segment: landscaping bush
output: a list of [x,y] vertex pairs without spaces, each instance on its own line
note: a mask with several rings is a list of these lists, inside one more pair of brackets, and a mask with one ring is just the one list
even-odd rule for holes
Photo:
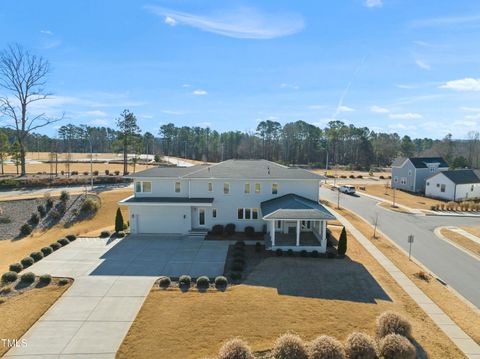
[[306,250],[302,250],[300,253],[300,256],[303,257],[307,257],[308,253]]
[[235,257],[233,263],[235,264],[239,264],[243,266],[246,263],[245,258],[237,257],[236,259]]
[[275,359],[308,359],[308,353],[307,348],[304,342],[298,335],[288,333],[281,336],[276,340],[272,353],[272,357]]
[[309,359],[345,359],[346,355],[345,351],[341,343],[337,340],[331,337],[324,335],[318,337],[312,341],[309,347]]
[[98,210],[99,206],[99,203],[91,198],[87,198],[83,203],[81,207],[81,212],[86,213],[92,212]]
[[350,175],[349,178],[354,179],[356,177],[354,175]]
[[70,234],[71,235],[66,235],[66,238],[71,242],[75,241],[77,239],[76,235]]
[[262,246],[260,242],[256,242],[255,247],[255,251],[257,252],[261,252],[262,250]]
[[236,259],[243,259],[245,258],[245,254],[244,250],[234,250],[233,253],[233,257]]
[[287,256],[294,256],[294,251],[292,249],[288,249],[287,252]]
[[279,248],[277,249],[276,250],[276,256],[283,256],[283,250]]
[[382,338],[390,334],[398,334],[408,338],[412,337],[411,336],[411,325],[407,319],[399,314],[391,311],[387,311],[378,316],[376,322],[376,334],[378,338]]
[[108,231],[102,231],[100,234],[100,238],[105,238],[110,237],[110,232]]
[[60,243],[56,242],[55,242],[51,244],[50,247],[53,251],[55,251],[61,248],[63,246]]
[[234,246],[236,247],[234,248],[241,248],[243,251],[245,247],[245,242],[243,241],[237,241]]
[[52,211],[51,209],[50,215],[51,219],[55,221],[57,221],[61,219],[62,218],[62,214],[59,210],[55,209],[53,209]]
[[37,205],[37,210],[42,218],[46,216],[46,211],[47,213],[45,206],[43,205],[39,205],[38,207]]
[[64,202],[64,203],[68,201],[70,199],[70,195],[67,191],[63,190],[65,191],[62,191],[60,197],[59,196],[60,201]]
[[375,342],[369,335],[362,333],[358,332],[354,332],[348,336],[345,346],[345,350],[348,358],[351,359],[373,359],[377,358],[377,347]]
[[235,225],[236,224],[230,223],[225,226],[225,230],[228,235],[233,235],[235,232]]
[[389,334],[380,340],[379,345],[379,353],[380,357],[387,359],[416,359],[416,348],[412,345],[408,339],[401,335],[395,334]]
[[50,247],[43,247],[41,250],[42,254],[43,252],[44,257],[50,255],[52,252],[53,254],[53,249]]
[[233,263],[232,268],[231,266],[232,271],[241,272],[244,270],[244,265],[240,263]]
[[33,258],[28,256],[24,258],[20,261],[24,269],[29,267],[35,263],[33,262],[35,262]]
[[107,174],[107,177],[110,173],[110,172],[107,168],[104,172],[106,176]]
[[46,207],[47,213],[53,206],[54,202],[52,198],[47,198],[46,203]]
[[97,170],[95,170],[94,172],[93,170],[93,174],[94,176],[98,176],[99,175],[99,171]]
[[347,250],[347,234],[344,226],[340,235],[340,236],[338,244],[338,250],[337,248],[338,253],[340,256],[344,256],[346,254]]
[[317,250],[313,250],[311,253],[311,257],[316,258],[320,257],[319,256],[319,252]]
[[65,246],[69,244],[70,242],[69,240],[65,238],[62,238],[58,240],[57,243],[62,244],[60,245]]
[[228,285],[228,281],[226,277],[222,276],[217,276],[215,279],[214,284],[215,282],[215,288],[221,290],[227,287]]
[[197,288],[202,289],[208,289],[210,284],[209,278],[206,276],[200,276],[202,277],[197,278],[196,283]]
[[382,174],[381,176],[380,174],[379,179],[385,179],[385,178]]
[[17,280],[18,276],[17,272],[13,271],[9,271],[9,272],[4,273],[1,278],[1,280],[2,284],[6,284],[15,282]]
[[39,277],[39,283],[43,285],[47,285],[51,283],[52,279],[52,276],[48,274],[44,274]]
[[124,221],[122,213],[120,209],[121,208],[117,208],[115,219],[115,232],[117,232],[117,233],[123,230],[123,225]]
[[35,280],[35,274],[32,272],[28,272],[21,275],[20,280],[20,281],[24,283],[29,284],[33,283]]
[[32,232],[32,227],[27,223],[26,223],[21,226],[20,231],[21,235],[24,236],[30,235]]
[[9,269],[9,271],[12,271],[18,273],[22,271],[23,269],[23,268],[22,264],[18,263],[12,263],[14,264],[10,264]]
[[218,359],[254,359],[253,355],[250,348],[246,342],[239,338],[235,338],[228,341],[223,344],[219,351]]
[[239,280],[243,277],[242,276],[241,272],[236,271],[232,271],[230,274],[230,277],[234,280]]
[[119,170],[116,170],[115,169],[114,174],[118,176],[120,173],[120,171]]
[[38,214],[36,213],[32,213],[31,218],[30,216],[29,222],[34,226],[35,226],[39,223],[40,219]]
[[159,287],[163,289],[167,289],[171,284],[171,279],[168,277],[162,277],[159,281]]
[[129,225],[128,223],[123,223],[123,229],[124,231],[128,229]]
[[30,254],[30,257],[36,262],[40,261],[44,256],[42,252],[40,251],[35,251]]
[[250,226],[246,226],[245,229],[245,233],[247,236],[248,237],[253,237],[255,233],[254,227]]
[[122,238],[125,237],[125,232],[121,231],[118,232],[114,235],[118,238]]
[[180,286],[188,288],[191,286],[191,277],[187,275],[183,275],[179,277],[179,281],[178,281]]
[[61,286],[67,285],[69,283],[69,279],[67,278],[62,278],[58,280],[58,285]]
[[217,235],[221,235],[223,233],[224,229],[223,225],[217,224],[218,225],[214,225],[211,230],[212,234]]

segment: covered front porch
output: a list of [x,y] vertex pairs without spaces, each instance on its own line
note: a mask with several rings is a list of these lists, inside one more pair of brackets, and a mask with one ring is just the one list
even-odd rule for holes
[[299,251],[304,250],[316,250],[321,253],[326,252],[327,244],[327,237],[326,233],[327,221],[336,219],[327,209],[317,202],[308,199],[294,194],[290,194],[268,201],[262,202],[262,210],[263,218],[267,223],[266,245],[267,249],[274,250],[278,249]]

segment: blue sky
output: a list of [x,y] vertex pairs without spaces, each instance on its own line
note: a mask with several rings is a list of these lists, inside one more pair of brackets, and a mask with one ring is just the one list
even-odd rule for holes
[[[177,125],[206,126],[219,130],[255,130],[258,121],[269,119],[283,123],[301,120],[323,127],[329,120],[336,119],[375,130],[421,137],[441,138],[450,132],[457,138],[466,137],[469,131],[480,129],[480,2],[468,0],[445,1],[431,0],[244,1],[168,0],[163,1],[75,0],[63,1],[3,0],[0,12],[0,47],[17,42],[48,59],[53,68],[47,87],[55,96],[33,110],[54,116],[65,110],[66,118],[61,124],[69,123],[114,126],[114,120],[125,107],[137,114],[142,129],[157,133],[161,124],[171,122]],[[42,131],[51,134],[56,133],[53,127]]]

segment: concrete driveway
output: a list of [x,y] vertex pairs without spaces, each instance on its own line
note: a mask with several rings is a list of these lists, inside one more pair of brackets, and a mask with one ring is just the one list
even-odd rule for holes
[[61,249],[32,266],[29,270],[37,274],[49,273],[54,276],[73,277],[75,281],[71,287],[24,336],[28,346],[11,349],[5,358],[19,357],[52,358],[114,358],[117,351],[157,277],[164,275],[175,277],[186,274],[196,277],[202,275],[213,276],[222,275],[229,242],[199,240],[173,236],[163,237],[130,236],[121,240],[110,242],[106,239],[92,238],[81,238]]

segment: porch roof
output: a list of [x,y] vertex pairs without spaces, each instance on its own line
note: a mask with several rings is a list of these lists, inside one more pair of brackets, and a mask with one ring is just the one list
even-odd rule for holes
[[334,220],[335,218],[325,207],[317,202],[295,194],[289,194],[270,200],[261,203],[261,208],[264,220],[286,220],[290,219],[295,220]]
[[176,197],[139,197],[131,196],[121,201],[120,204],[128,205],[135,204],[186,204],[184,205],[198,204],[211,205],[214,199],[215,198],[198,198]]

